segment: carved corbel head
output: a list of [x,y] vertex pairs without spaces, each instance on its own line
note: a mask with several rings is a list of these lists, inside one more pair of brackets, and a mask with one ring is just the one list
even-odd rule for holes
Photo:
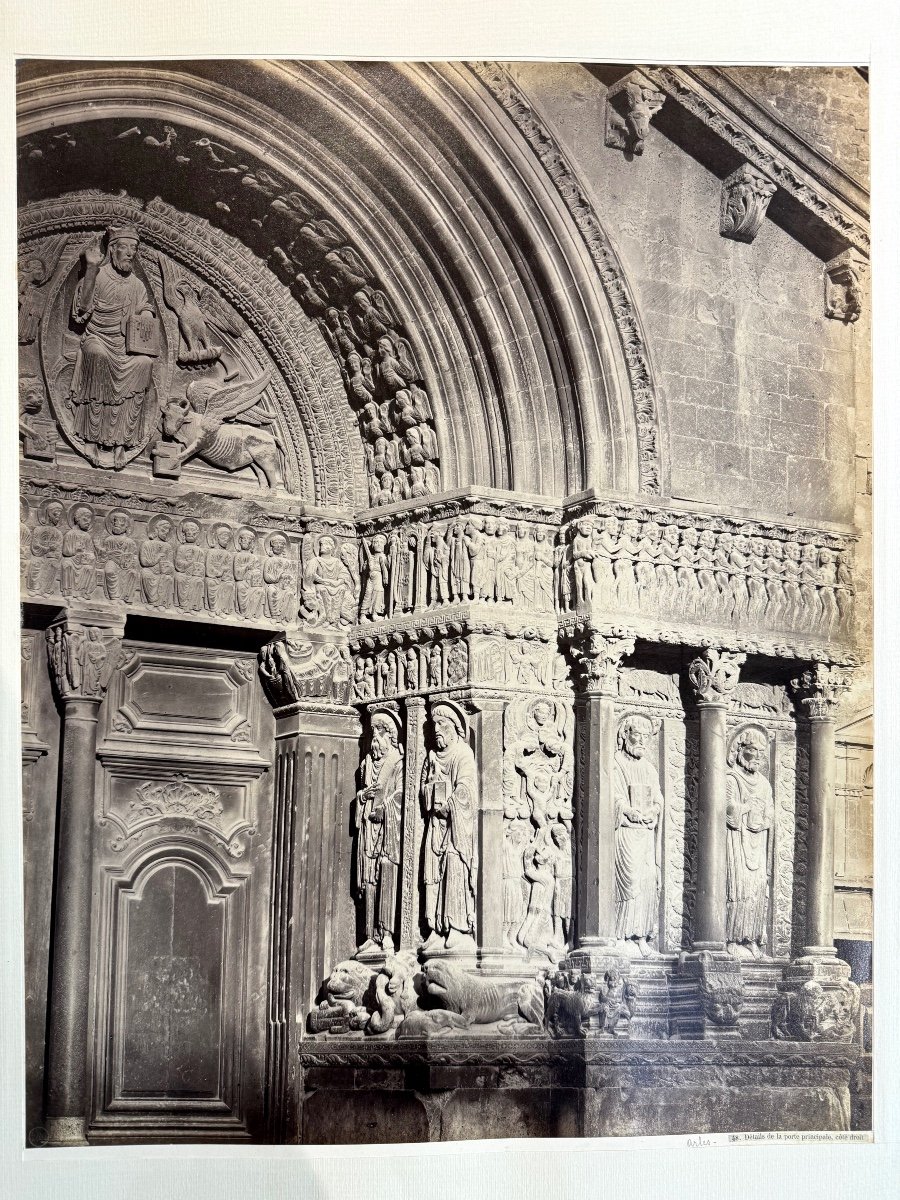
[[851,247],[824,265],[825,313],[826,317],[849,323],[855,323],[861,315],[863,296],[862,280],[868,266],[868,261],[860,252]]
[[650,78],[639,71],[633,71],[612,87],[607,94],[605,144],[633,155],[641,155],[652,118],[659,112],[665,101],[665,94],[657,89]]

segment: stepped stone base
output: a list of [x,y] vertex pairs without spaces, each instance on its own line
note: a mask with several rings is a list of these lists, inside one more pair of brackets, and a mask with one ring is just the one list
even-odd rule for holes
[[472,1036],[400,1043],[337,1039],[301,1045],[304,1101],[297,1141],[305,1144],[435,1142],[472,1138],[622,1136],[768,1131],[838,1131],[850,1129],[851,1107],[850,1085],[860,1052],[855,1045],[819,1045],[766,1041],[679,1043],[599,1037],[582,1040],[502,1039]]

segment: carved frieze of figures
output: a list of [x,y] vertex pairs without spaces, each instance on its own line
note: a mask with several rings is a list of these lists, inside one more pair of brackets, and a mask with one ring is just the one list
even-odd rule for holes
[[571,841],[573,770],[572,737],[573,717],[568,703],[542,698],[512,701],[504,713],[504,753],[502,778],[504,810],[503,888],[504,898],[504,939],[509,949],[520,947],[533,954],[559,958],[569,940],[572,912],[573,854]]
[[395,942],[399,871],[401,856],[401,830],[404,787],[404,762],[399,719],[390,710],[377,710],[370,713],[370,745],[360,770],[361,787],[357,793],[355,805],[357,890],[364,909],[365,939],[357,951],[357,956],[362,957],[371,952],[394,953]]
[[[102,601],[130,608],[134,606],[285,626],[297,620],[297,559],[292,540],[277,530],[268,533],[225,521],[208,521],[116,507],[97,512],[93,505],[78,501],[68,505],[52,496],[34,506],[26,505],[22,541],[22,577],[24,593],[36,597]],[[344,624],[356,607],[356,585],[345,555],[331,559],[334,540],[323,534],[318,541],[326,546],[310,570],[311,583],[325,591],[324,612],[340,614],[334,596],[343,604]],[[330,561],[340,568],[331,577]],[[355,550],[355,543],[345,543],[347,550]]]
[[403,527],[362,540],[364,587],[360,615],[363,620],[377,620],[414,610],[471,602],[522,608],[537,613],[552,613],[554,608],[554,551],[549,529],[527,522],[471,515],[446,522]]
[[661,878],[661,846],[663,799],[657,768],[648,757],[654,733],[654,721],[642,714],[630,714],[622,720],[619,728],[613,775],[613,786],[615,805],[616,931],[619,941],[634,943],[645,958],[652,952],[651,942],[658,934]]
[[766,926],[774,844],[775,809],[772,789],[766,769],[771,739],[765,730],[755,725],[746,725],[732,737],[727,757],[729,769],[726,778],[726,940],[729,951],[736,956],[743,946],[756,958],[761,958],[766,940]]
[[421,949],[426,954],[443,949],[459,953],[475,952],[475,909],[478,863],[477,838],[477,816],[479,809],[479,785],[474,753],[468,742],[468,722],[459,708],[446,701],[431,706],[430,718],[433,746],[429,749],[423,771],[421,790],[426,822],[424,857],[424,876],[425,920],[429,933]]
[[658,514],[637,519],[609,514],[576,518],[556,548],[557,594],[560,603],[648,617],[731,627],[748,623],[773,631],[794,631],[824,639],[841,638],[850,632],[854,591],[847,551],[780,530],[780,536],[759,530],[750,536]]

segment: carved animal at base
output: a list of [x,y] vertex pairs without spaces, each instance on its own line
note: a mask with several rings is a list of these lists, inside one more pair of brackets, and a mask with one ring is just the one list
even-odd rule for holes
[[335,966],[324,987],[325,996],[316,1009],[311,1012],[309,1022],[311,1032],[343,1032],[354,1029],[359,1030],[365,1027],[375,1006],[374,998],[375,974],[369,966],[354,960],[344,960]]
[[398,954],[387,956],[385,963],[375,980],[375,999],[376,1007],[366,1027],[366,1032],[372,1034],[386,1033],[400,1024],[416,1004],[415,976],[419,967],[413,951],[402,951]]
[[808,980],[797,990],[781,992],[774,1001],[772,1018],[773,1034],[777,1039],[844,1042],[853,1040],[855,1023],[860,1003],[860,991],[858,985],[849,981],[841,981],[837,986],[826,990],[817,980]]
[[501,979],[477,976],[442,960],[431,960],[423,966],[422,981],[425,995],[439,1001],[444,1008],[410,1012],[397,1035],[403,1037],[423,1035],[442,1030],[465,1029],[472,1025],[507,1022],[511,1025],[502,1032],[516,1033],[525,1031],[523,1027],[539,1029],[543,1018],[543,999],[541,986],[533,981]]
[[584,1037],[588,1031],[590,1019],[600,1012],[600,999],[595,978],[590,975],[582,976],[573,988],[558,975],[546,1004],[546,1019],[547,1029],[553,1037],[562,1038]]

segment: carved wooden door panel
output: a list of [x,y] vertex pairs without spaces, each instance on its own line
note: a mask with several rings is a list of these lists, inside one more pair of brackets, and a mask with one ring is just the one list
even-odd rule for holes
[[262,1136],[269,870],[272,717],[257,680],[255,654],[126,641],[121,666],[111,684],[98,745],[97,807],[99,828],[94,911],[93,1139],[237,1140]]

